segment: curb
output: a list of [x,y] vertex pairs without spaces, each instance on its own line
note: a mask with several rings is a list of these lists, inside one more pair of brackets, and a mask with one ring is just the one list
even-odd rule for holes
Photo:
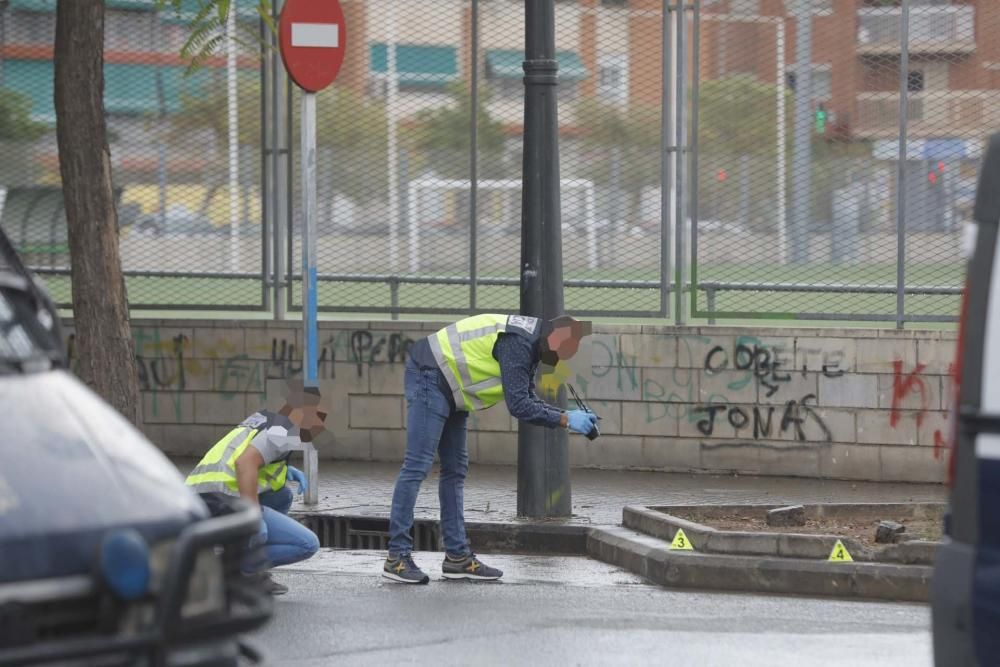
[[[932,566],[866,562],[832,563],[825,561],[830,550],[813,560],[766,555],[706,553],[698,537],[692,540],[698,551],[672,551],[668,541],[626,527],[579,525],[560,523],[470,522],[466,524],[467,534],[478,552],[588,556],[621,567],[660,585],[677,588],[902,601],[925,602],[929,600],[929,586],[933,570]],[[316,532],[323,547],[383,550],[388,544],[388,516],[317,514],[295,512],[291,515]],[[439,521],[419,518],[414,524],[414,551],[442,551]],[[689,537],[705,526],[677,519]],[[660,522],[658,530],[665,531],[665,525]]]
[[498,523],[466,523],[467,537],[485,552],[488,550],[506,553],[568,555],[587,556],[588,540],[592,527],[585,525],[567,525],[538,523],[526,524]]
[[902,565],[882,563],[834,563],[787,558],[712,554],[670,551],[668,542],[622,527],[603,527],[591,529],[586,548],[591,556],[626,569],[659,584],[671,587],[715,590],[922,602],[929,601],[929,586],[933,568],[929,566]]
[[[623,510],[622,526],[670,542],[678,529],[683,529],[698,551],[705,553],[825,560],[839,539],[855,561],[868,562],[933,565],[937,543],[917,540],[887,546],[874,550],[851,538],[830,534],[783,533],[760,531],[749,532],[721,530],[670,514],[672,510],[703,510],[707,508],[625,506]],[[816,508],[829,516],[852,510],[862,505],[827,506]],[[717,511],[725,511],[729,506],[708,508]],[[757,506],[762,511],[772,506]],[[871,504],[871,508],[885,507]]]
[[[474,544],[477,551],[528,554],[587,555],[587,538],[592,527],[588,524],[496,522],[465,522],[467,538]],[[387,548],[389,537],[389,518],[381,516],[297,512],[293,512],[289,515],[310,528],[319,538],[321,546],[327,548],[371,549],[382,550]],[[432,519],[416,519],[413,527],[414,551],[442,551],[440,521]]]

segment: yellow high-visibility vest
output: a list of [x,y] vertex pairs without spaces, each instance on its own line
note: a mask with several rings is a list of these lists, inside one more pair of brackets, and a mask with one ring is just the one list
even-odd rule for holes
[[[239,495],[235,466],[238,458],[244,452],[256,435],[269,426],[270,418],[264,413],[256,413],[230,432],[213,446],[186,478],[186,484],[199,493],[217,492],[229,495]],[[258,474],[258,493],[280,490],[285,485],[287,474],[287,463],[282,460],[261,467]]]
[[535,341],[541,334],[541,323],[537,318],[515,315],[484,314],[463,319],[440,330],[429,338],[430,347],[439,367],[447,381],[454,398],[456,409],[466,411],[482,410],[490,407],[503,400],[503,391],[499,361],[493,356],[494,345],[502,333],[517,333]]

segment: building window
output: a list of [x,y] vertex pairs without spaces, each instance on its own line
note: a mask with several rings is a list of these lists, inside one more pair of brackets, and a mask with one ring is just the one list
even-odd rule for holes
[[578,92],[578,85],[577,81],[569,80],[560,80],[558,90],[557,97],[560,102],[570,102],[577,98]]
[[[829,65],[816,65],[814,64],[812,68],[811,85],[811,101],[817,102],[828,101],[832,98],[832,72]],[[797,73],[793,70],[786,72],[786,85],[795,93],[797,89]]]
[[150,48],[153,32],[154,14],[149,12],[113,11],[108,10],[105,17],[105,48],[114,51],[145,51]]
[[732,14],[747,15],[754,15],[759,14],[760,11],[759,0],[730,0],[729,12]]
[[907,79],[907,90],[912,93],[917,92],[922,92],[925,88],[925,81],[924,72],[921,70],[912,70],[908,72]]
[[9,22],[6,28],[8,41],[12,43],[29,44],[41,44],[52,45],[55,40],[55,13],[47,13],[13,12],[10,16]]
[[[450,46],[397,44],[395,48],[396,83],[400,92],[429,93],[440,93],[446,91],[448,84],[458,78],[457,61],[457,50]],[[372,94],[380,97],[384,95],[388,85],[388,46],[383,43],[374,43],[369,45],[370,59],[369,64],[372,77]]]
[[[516,50],[487,50],[485,54],[485,77],[499,97],[509,99],[521,99],[525,95],[523,82],[524,72],[522,67],[524,56],[523,52]],[[560,51],[555,54],[558,65],[559,88],[557,97],[561,101],[569,101],[577,98],[579,82],[587,78],[590,74],[576,53],[568,51]]]
[[506,99],[519,99],[524,97],[524,87],[522,79],[512,78],[497,78],[492,80],[493,89],[499,97]]
[[618,104],[623,104],[627,102],[628,94],[628,63],[627,56],[622,54],[600,56],[598,60],[598,94],[603,100]]

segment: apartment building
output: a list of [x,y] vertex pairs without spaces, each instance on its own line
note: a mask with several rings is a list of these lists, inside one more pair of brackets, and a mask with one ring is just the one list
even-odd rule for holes
[[[516,135],[522,122],[524,2],[512,0],[481,0],[474,58],[471,2],[404,0],[343,0],[348,27],[347,55],[338,84],[377,98],[385,98],[389,77],[389,43],[395,53],[397,118],[450,103],[449,84],[471,80],[474,61],[480,85],[491,92],[489,111]],[[910,8],[907,122],[912,154],[919,157],[942,152],[975,159],[983,134],[1000,125],[1000,41],[987,37],[1000,29],[1000,3],[993,0],[912,0]],[[876,155],[891,155],[899,135],[900,44],[899,29],[902,12],[899,0],[813,0],[811,101],[828,112],[828,132],[845,140],[872,140]],[[556,48],[561,71],[560,120],[565,129],[573,127],[575,102],[590,97],[625,108],[659,105],[662,95],[663,0],[556,0]],[[181,92],[194,90],[219,73],[224,63],[215,61],[196,79],[185,79],[178,54],[197,0],[185,0],[187,15],[154,14],[154,0],[107,0],[106,105],[114,129],[127,136],[141,129],[139,118],[176,112]],[[744,73],[771,85],[781,77],[793,89],[796,84],[796,19],[786,0],[703,0],[698,64],[702,81]],[[32,100],[34,117],[52,122],[52,54],[55,0],[9,0],[0,29],[0,87],[21,92]],[[254,23],[256,0],[237,2],[240,20]],[[132,167],[139,169],[154,156],[135,154]],[[256,70],[254,58],[242,57],[240,68]],[[693,34],[687,33],[688,54],[692,56]]]
[[[913,144],[911,154],[947,152],[951,155],[977,156],[984,134],[1000,126],[1000,42],[989,37],[1000,29],[1000,4],[992,0],[912,0],[909,9],[908,65],[905,79],[908,93],[907,130]],[[877,156],[896,150],[900,129],[901,49],[900,24],[903,13],[899,0],[827,0],[815,5],[812,33],[812,102],[828,110],[830,132],[843,139],[873,140]],[[777,75],[775,57],[784,61],[786,81],[794,86],[797,19],[786,12],[784,0],[729,0],[706,12],[702,45],[702,78],[719,77],[738,72],[750,73],[763,81],[773,82]],[[774,17],[784,16],[784,54],[778,57],[778,33]]]

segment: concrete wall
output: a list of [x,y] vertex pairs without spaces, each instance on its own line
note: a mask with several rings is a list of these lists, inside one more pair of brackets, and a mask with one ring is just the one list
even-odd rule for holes
[[[589,344],[590,368],[569,378],[602,417],[602,437],[593,442],[571,436],[571,462],[577,467],[719,472],[893,481],[942,481],[945,471],[944,445],[954,333],[856,330],[596,325]],[[133,321],[148,436],[169,453],[199,455],[245,415],[264,405],[279,405],[284,379],[301,374],[301,325],[258,321]],[[405,446],[405,402],[402,395],[403,362],[410,342],[437,329],[442,322],[323,322],[320,331],[320,375],[331,412],[330,433],[320,441],[321,457],[360,460],[401,461]],[[470,417],[469,449],[473,463],[515,464],[517,447],[516,424],[502,405]],[[67,342],[74,356],[72,335]]]

